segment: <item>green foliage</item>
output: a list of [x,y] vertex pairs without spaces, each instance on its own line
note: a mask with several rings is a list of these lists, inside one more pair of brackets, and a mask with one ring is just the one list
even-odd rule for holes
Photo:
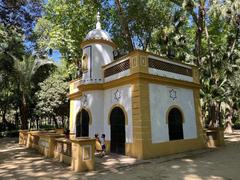
[[68,84],[65,79],[61,76],[59,72],[55,72],[55,73],[51,75],[51,76],[41,83],[39,85],[41,89],[36,93],[37,102],[36,109],[36,115],[43,117],[59,116],[63,116],[68,115],[68,102],[67,98]]
[[35,32],[38,38],[37,41],[39,48],[44,49],[58,49],[61,53],[64,58],[68,61],[75,62],[80,60],[82,50],[81,52],[80,44],[85,36],[87,32],[94,28],[94,25],[97,7],[95,3],[89,0],[84,1],[84,7],[79,0],[67,0],[69,1],[61,0],[49,0],[43,9],[44,15],[38,22],[35,28]]
[[[201,80],[201,101],[203,109],[203,116],[206,121],[220,120],[232,115],[234,121],[238,122],[240,103],[240,28],[240,18],[239,14],[240,4],[238,0],[227,1],[187,0],[138,0],[134,1],[124,0],[109,1],[105,0],[98,1],[84,0],[83,4],[78,0],[48,0],[43,6],[43,12],[34,29],[34,37],[36,41],[36,51],[45,53],[53,49],[59,50],[62,55],[61,65],[56,72],[46,79],[51,70],[36,66],[37,72],[33,68],[36,64],[33,57],[26,56],[22,59],[24,54],[23,39],[23,32],[18,32],[19,28],[7,28],[4,24],[0,24],[0,93],[0,106],[2,115],[15,106],[11,102],[18,98],[21,103],[25,102],[34,109],[34,103],[37,102],[35,114],[39,116],[61,116],[63,112],[68,112],[68,103],[66,103],[67,81],[75,78],[80,65],[80,59],[82,52],[80,45],[87,33],[95,28],[97,9],[101,12],[102,27],[108,31],[119,48],[128,50],[129,44],[126,33],[130,34],[130,39],[135,49],[141,49],[146,50],[181,61],[199,66]],[[118,10],[122,7],[122,13]],[[7,18],[4,22],[9,22]],[[116,5],[120,2],[120,6]]]

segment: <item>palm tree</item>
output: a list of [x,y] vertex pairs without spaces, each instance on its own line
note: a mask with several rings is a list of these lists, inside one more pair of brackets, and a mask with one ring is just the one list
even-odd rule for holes
[[29,104],[31,100],[32,91],[34,87],[34,78],[40,68],[41,67],[47,65],[53,65],[53,61],[47,60],[37,59],[32,56],[23,56],[22,60],[17,59],[13,57],[15,61],[14,62],[15,79],[16,79],[18,85],[19,99],[19,107],[20,111],[21,123],[22,124],[21,129],[26,129],[28,128],[27,124],[28,125],[27,121],[29,117]]

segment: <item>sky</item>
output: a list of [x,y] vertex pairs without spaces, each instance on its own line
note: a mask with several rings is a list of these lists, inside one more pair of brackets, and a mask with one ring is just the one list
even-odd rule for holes
[[58,63],[60,61],[61,57],[61,53],[57,50],[53,50],[53,52],[51,56],[50,55],[48,56],[54,60],[54,61]]

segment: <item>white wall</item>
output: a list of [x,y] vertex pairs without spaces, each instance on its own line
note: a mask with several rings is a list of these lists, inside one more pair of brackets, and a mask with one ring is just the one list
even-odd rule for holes
[[149,74],[156,75],[164,77],[172,78],[174,79],[186,81],[193,82],[193,78],[189,76],[179,74],[171,72],[161,70],[152,68],[149,68]]
[[[76,118],[77,114],[82,108],[86,108],[90,110],[92,118],[92,123],[89,127],[89,135],[90,137],[94,137],[94,134],[98,133],[102,133],[104,130],[103,121],[104,123],[104,118],[103,114],[104,112],[104,108],[103,91],[86,91],[88,92],[84,92],[82,97],[78,100],[74,100],[74,115],[73,128],[73,132],[77,133],[76,132],[76,128],[75,126],[76,122]],[[87,100],[84,100],[85,96]]]
[[[174,105],[180,108],[184,115],[183,120],[184,120],[183,127],[184,135],[184,139],[190,139],[197,138],[196,122],[195,107],[194,102],[193,91],[189,89],[180,88],[154,84],[149,84],[150,102],[150,115],[151,119],[152,139],[152,143],[156,143],[165,142],[169,141],[168,127],[167,120],[167,111],[169,107]],[[176,92],[176,99],[170,98],[170,92],[173,88]]]
[[[117,88],[109,89],[104,92],[104,121],[104,129],[106,136],[106,140],[110,140],[110,126],[108,123],[108,116],[111,109],[113,105],[117,105],[118,104],[122,105],[127,113],[128,119],[128,123],[129,124],[125,125],[126,139],[126,143],[131,143],[133,142],[132,123],[132,90],[131,85],[126,85],[128,86],[122,86]],[[118,90],[120,94],[120,96],[119,100],[116,100],[114,97],[114,93]]]
[[[89,126],[89,136],[94,138],[94,134],[98,133],[99,134],[105,133],[106,135],[106,140],[110,140],[110,126],[108,122],[109,121],[108,116],[111,109],[114,105],[122,105],[127,113],[128,123],[125,127],[126,137],[126,143],[132,143],[133,139],[132,126],[132,92],[131,85],[126,85],[128,86],[123,86],[116,88],[110,89],[103,91],[90,91],[84,92],[83,96],[78,100],[73,100],[74,102],[74,108],[73,115],[74,113],[73,123],[73,127],[72,132],[76,132],[76,126],[75,128],[76,120],[76,116],[79,111],[83,106],[87,108],[91,111],[92,117],[92,125]],[[114,99],[117,89],[120,95],[120,96],[118,100]],[[87,97],[87,103],[84,103],[84,98],[82,97],[84,96]]]
[[[152,68],[149,68],[149,74],[157,75],[159,76],[171,78],[185,81],[193,82],[193,78],[192,77],[180,74],[166,71],[161,70]],[[182,67],[190,69],[192,69],[192,67],[188,65],[186,65],[179,63],[164,59],[165,58],[162,58],[150,55],[149,57],[148,55],[148,58],[152,58],[156,60],[163,61],[161,62],[166,62],[170,64],[176,65]]]

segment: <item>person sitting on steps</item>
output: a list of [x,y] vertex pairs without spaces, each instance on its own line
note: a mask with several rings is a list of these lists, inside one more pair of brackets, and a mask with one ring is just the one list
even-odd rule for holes
[[102,156],[103,148],[102,150],[101,142],[99,138],[99,135],[97,134],[95,134],[95,140],[96,138],[95,145],[95,149],[96,153],[100,154],[100,156]]

